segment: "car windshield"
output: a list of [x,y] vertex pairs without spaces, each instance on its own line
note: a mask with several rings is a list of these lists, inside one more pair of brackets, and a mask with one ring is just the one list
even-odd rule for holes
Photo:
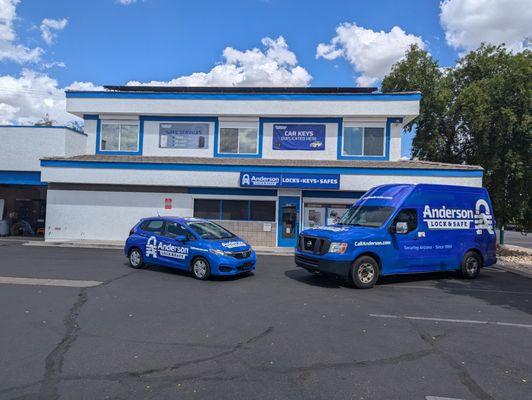
[[235,237],[235,235],[222,227],[212,222],[206,221],[195,221],[193,222],[189,222],[188,226],[203,239],[212,240],[226,239]]
[[337,224],[342,225],[346,225],[370,227],[380,227],[387,220],[394,210],[394,207],[386,206],[354,206],[347,211]]

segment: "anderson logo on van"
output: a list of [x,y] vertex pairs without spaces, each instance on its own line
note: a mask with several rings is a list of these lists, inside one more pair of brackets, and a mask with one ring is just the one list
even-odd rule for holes
[[474,212],[472,209],[454,209],[443,206],[440,208],[432,208],[428,205],[425,205],[423,211],[423,220],[427,223],[428,229],[440,230],[447,229],[471,229],[473,223],[477,234],[482,234],[482,230],[487,230],[490,234],[494,234],[493,225],[493,217],[491,214],[488,203],[483,199],[479,199],[476,203]]

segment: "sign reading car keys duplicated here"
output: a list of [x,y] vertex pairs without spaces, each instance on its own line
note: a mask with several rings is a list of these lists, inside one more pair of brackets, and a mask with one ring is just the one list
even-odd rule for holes
[[273,142],[272,144],[273,150],[299,150],[314,151],[325,150],[326,126],[322,124],[273,124]]

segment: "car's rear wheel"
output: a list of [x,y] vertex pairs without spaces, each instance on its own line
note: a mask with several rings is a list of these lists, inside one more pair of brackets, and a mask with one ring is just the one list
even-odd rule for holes
[[143,256],[141,251],[137,248],[134,248],[130,250],[128,258],[130,267],[137,269],[141,268],[144,264]]
[[191,271],[194,278],[201,280],[205,280],[209,278],[210,276],[210,266],[207,260],[202,257],[195,258],[192,264]]
[[464,278],[468,279],[472,279],[476,278],[479,274],[482,262],[480,256],[476,252],[472,251],[468,251],[464,256],[461,267],[461,273]]
[[379,274],[379,266],[376,260],[369,256],[363,256],[356,259],[351,268],[350,273],[351,283],[356,287],[362,289],[372,288],[378,280]]

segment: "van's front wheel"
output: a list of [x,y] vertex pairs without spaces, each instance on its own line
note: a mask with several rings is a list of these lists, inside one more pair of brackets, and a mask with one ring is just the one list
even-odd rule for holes
[[479,274],[482,261],[481,260],[478,254],[473,251],[468,251],[464,256],[461,267],[461,272],[463,277],[467,279],[472,279],[476,278]]
[[355,287],[362,289],[372,288],[378,280],[379,274],[379,267],[377,261],[373,258],[369,256],[363,256],[356,259],[351,268],[350,273],[351,282],[353,283]]

